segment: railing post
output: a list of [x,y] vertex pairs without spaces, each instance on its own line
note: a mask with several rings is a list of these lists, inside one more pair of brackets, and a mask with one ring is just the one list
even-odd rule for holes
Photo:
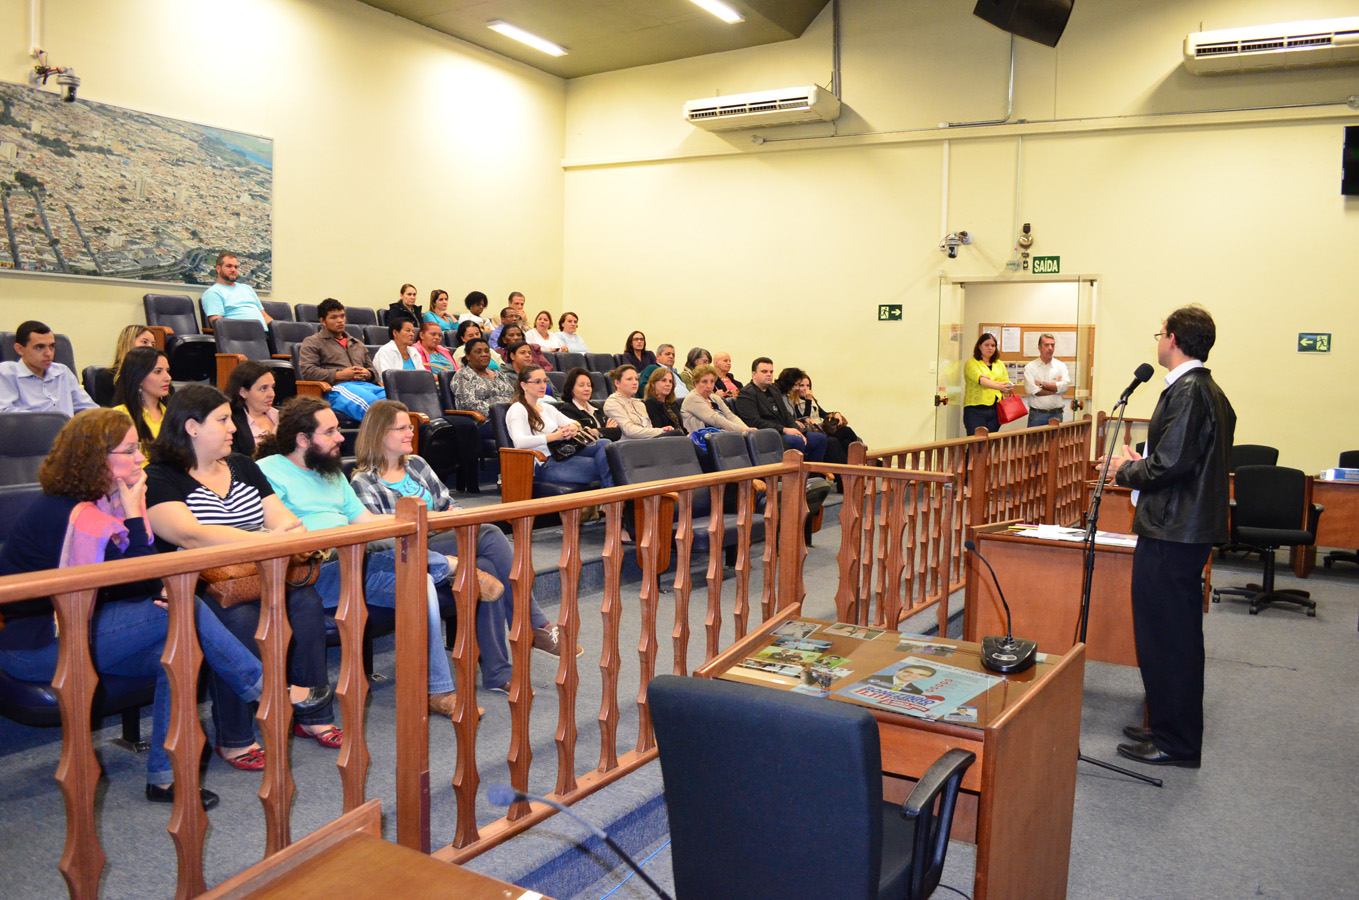
[[803,595],[802,567],[806,552],[803,523],[808,513],[806,498],[807,475],[802,453],[795,450],[785,450],[783,463],[795,465],[795,471],[780,478],[780,514],[778,570],[779,589],[778,606],[780,611],[792,605],[801,606]]
[[[861,520],[864,504],[864,477],[857,475],[851,475],[844,478],[844,497],[840,510],[841,544],[837,557],[839,580],[835,601],[837,621],[857,624],[859,618],[860,599],[859,595],[860,561],[858,550],[860,539]],[[866,446],[856,441],[848,449],[848,464],[852,466],[866,466]]]
[[[426,854],[430,852],[429,809],[428,694],[429,674],[428,669],[427,506],[410,498],[402,498],[397,505],[396,518],[416,523],[416,533],[396,538],[395,581],[396,672],[396,721],[397,841],[402,845]],[[464,681],[464,691],[471,686]],[[460,621],[473,622],[473,617]]]
[[979,428],[977,436],[983,439],[969,447],[972,452],[968,453],[967,482],[970,491],[963,531],[964,540],[972,537],[972,529],[985,523],[989,484],[989,450],[990,442],[986,428]]
[[257,562],[261,581],[260,615],[255,636],[263,667],[264,684],[257,713],[261,728],[266,764],[259,793],[266,821],[266,856],[276,853],[291,843],[290,832],[291,801],[296,791],[291,771],[288,736],[291,730],[292,708],[287,696],[287,649],[292,633],[286,612],[284,586],[287,558],[274,558]]
[[175,796],[169,829],[175,844],[178,861],[178,875],[175,900],[187,900],[205,891],[202,861],[202,851],[207,825],[206,813],[200,802],[199,764],[205,740],[198,714],[197,683],[203,657],[196,635],[196,574],[183,574],[164,579],[170,606],[168,632],[161,660],[170,685],[172,711],[166,744],[174,775]]
[[62,728],[61,754],[55,777],[63,794],[66,816],[66,841],[59,868],[67,883],[72,900],[96,900],[106,858],[99,841],[95,818],[95,792],[101,772],[93,747],[91,728],[91,708],[97,680],[90,649],[90,621],[97,591],[88,590],[54,596],[53,601],[58,631],[58,660],[52,683],[60,711]]
[[[344,729],[343,741],[337,761],[344,793],[344,808],[347,813],[363,804],[366,778],[371,759],[367,741],[365,715],[368,681],[363,662],[363,640],[368,614],[364,596],[363,567],[366,545],[359,543],[338,548],[340,579],[339,601],[335,617],[341,640],[341,667],[336,688]],[[407,802],[418,803],[418,795]],[[402,788],[398,782],[398,798]]]
[[1047,447],[1047,476],[1045,484],[1044,522],[1050,524],[1058,524],[1057,515],[1060,466],[1060,425],[1046,433]]

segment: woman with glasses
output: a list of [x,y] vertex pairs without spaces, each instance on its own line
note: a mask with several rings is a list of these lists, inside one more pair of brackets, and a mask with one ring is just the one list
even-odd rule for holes
[[657,364],[656,354],[646,348],[646,335],[640,331],[633,331],[627,338],[622,356],[621,364],[633,366],[636,370],[640,371]]
[[540,367],[529,365],[519,372],[515,392],[515,400],[506,412],[505,424],[515,448],[538,450],[548,457],[535,463],[534,481],[576,485],[598,482],[604,487],[613,487],[613,480],[604,449],[610,442],[606,439],[597,439],[579,445],[574,455],[564,459],[555,459],[548,445],[558,441],[575,441],[582,431],[580,423],[562,414],[553,405],[542,402],[547,392],[548,378]]

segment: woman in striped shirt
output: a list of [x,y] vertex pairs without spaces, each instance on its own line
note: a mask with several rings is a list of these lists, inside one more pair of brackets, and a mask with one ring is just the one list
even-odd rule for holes
[[[147,491],[148,515],[161,552],[231,543],[256,535],[299,529],[303,524],[279,501],[266,477],[249,457],[230,452],[235,427],[226,396],[211,386],[191,383],[175,394],[167,408],[160,433],[152,448]],[[292,683],[310,687],[313,694],[329,693],[324,617],[319,596],[309,588],[291,591],[286,602],[294,639],[289,659],[289,673]],[[255,739],[251,708],[214,682],[209,683],[213,697],[217,753],[234,768],[253,771],[264,768],[264,752]],[[258,601],[223,608],[209,597],[205,605],[252,651],[261,608]],[[334,749],[341,745],[341,730],[335,726],[330,703],[312,714],[296,716],[294,733]]]

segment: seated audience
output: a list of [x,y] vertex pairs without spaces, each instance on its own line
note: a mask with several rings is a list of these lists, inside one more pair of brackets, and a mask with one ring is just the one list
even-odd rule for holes
[[550,314],[544,309],[536,315],[533,328],[525,332],[525,340],[544,352],[553,352],[564,349],[564,346],[551,331],[552,320]]
[[499,324],[489,332],[489,340],[494,347],[503,347],[506,341],[503,334],[504,329],[512,325],[520,329],[520,336],[518,340],[523,340],[522,332],[524,327],[520,315],[513,307],[507,306],[500,311]]
[[275,392],[275,380],[271,368],[259,361],[249,360],[237,365],[229,377],[223,392],[228,397],[235,429],[232,445],[233,452],[252,457],[258,442],[276,431],[278,422],[278,409],[274,406]]
[[735,399],[743,384],[731,376],[732,362],[730,354],[724,351],[719,351],[713,355],[713,365],[717,373],[717,378],[715,391],[719,397],[729,400]]
[[113,401],[115,406],[128,414],[133,421],[144,455],[147,451],[159,433],[165,410],[165,402],[170,392],[171,382],[167,357],[156,347],[131,349],[125,356],[115,383]]
[[154,335],[147,325],[134,324],[125,327],[120,333],[115,346],[115,354],[112,365],[98,372],[93,389],[93,399],[99,406],[108,407],[113,405],[114,382],[118,371],[127,352],[135,347],[156,347]]
[[435,322],[425,321],[421,326],[414,349],[427,369],[436,372],[446,371],[455,372],[461,365],[454,359],[451,351],[443,344],[441,327]]
[[479,325],[483,331],[488,331],[496,324],[483,315],[488,303],[488,297],[481,291],[472,291],[465,298],[464,303],[468,311],[460,315],[458,320],[459,324],[473,322]]
[[[382,515],[394,513],[400,497],[411,496],[424,501],[432,514],[460,508],[428,463],[412,451],[413,433],[405,406],[392,400],[374,403],[360,429],[356,446],[357,462],[351,484],[362,503],[371,513]],[[512,671],[505,631],[515,612],[510,575],[513,558],[512,544],[498,528],[488,522],[479,528],[476,553],[481,599],[477,614],[478,645],[483,682],[488,686],[507,684]],[[534,648],[552,656],[560,656],[559,631],[530,595],[530,613]],[[429,536],[429,550],[457,559],[458,548],[455,530]]]
[[[613,480],[604,449],[610,442],[606,439],[593,439],[583,432],[581,424],[558,411],[556,407],[543,403],[548,381],[545,371],[530,364],[518,373],[515,400],[506,413],[506,426],[511,440],[516,448],[537,450],[547,454],[547,459],[535,463],[535,481],[563,484],[588,484],[598,481],[602,487],[613,487]],[[559,441],[576,441],[579,445],[574,455],[564,459],[555,458],[549,445]]]
[[678,434],[687,432],[682,423],[680,405],[675,392],[676,377],[670,369],[663,367],[656,367],[647,382],[645,393],[645,405],[653,425],[659,427],[671,426]]
[[[459,324],[457,331],[458,348],[454,352],[454,357],[460,367],[466,365],[464,352],[467,343],[474,339],[483,338],[482,329],[476,322],[464,321]],[[494,371],[498,371],[500,365],[492,353],[489,366]]]
[[[497,372],[490,368],[491,355],[489,346],[484,338],[473,338],[463,345],[465,365],[455,373],[450,382],[455,408],[476,412],[489,419],[491,405],[497,403],[508,403],[513,401],[513,381],[500,378]],[[483,436],[491,436],[490,424],[488,420],[482,427]]]
[[[798,409],[802,402],[802,392],[798,385],[810,382],[807,374],[799,368],[789,367],[781,371],[775,380],[775,390],[781,402],[797,428],[805,434],[816,433],[827,434],[819,417],[815,420],[808,416],[799,415]],[[824,457],[825,461],[834,464],[843,464],[847,461],[846,448],[834,439],[827,439]]]
[[593,437],[602,437],[612,441],[621,439],[622,433],[617,422],[609,418],[590,402],[593,390],[590,374],[585,368],[576,367],[569,370],[565,376],[562,401],[557,407],[558,411],[581,424],[587,434]]
[[801,451],[809,461],[823,462],[826,446],[826,435],[798,427],[782,397],[773,386],[774,370],[772,361],[766,357],[758,357],[752,364],[751,382],[740,389],[734,404],[734,411],[747,425],[757,428],[772,428],[781,432],[787,447]]
[[[311,530],[370,522],[379,518],[365,508],[342,473],[340,452],[343,439],[336,415],[324,401],[297,396],[282,407],[277,433],[260,443],[258,464],[281,502]],[[430,553],[425,597],[428,617],[428,704],[431,712],[452,717],[455,707],[454,684],[444,643],[435,582],[446,580],[457,564],[436,553]],[[368,554],[363,591],[365,603],[374,607],[395,608],[395,550],[383,550]],[[338,608],[341,569],[338,560],[323,563],[315,588],[327,610]],[[487,597],[498,600],[499,592]]]
[[846,453],[846,461],[849,445],[861,440],[849,425],[845,416],[838,412],[827,412],[820,406],[813,393],[811,378],[804,371],[794,383],[794,390],[787,393],[793,403],[795,418],[810,421],[818,425],[828,438],[828,449],[831,442],[839,444]]
[[319,381],[330,385],[351,381],[377,382],[367,346],[360,340],[349,336],[346,330],[347,319],[344,306],[335,298],[327,298],[318,305],[318,314],[322,327],[320,331],[304,339],[299,348],[300,377],[304,380]]
[[649,383],[652,373],[657,369],[665,369],[671,372],[675,377],[675,393],[677,400],[682,400],[688,393],[688,389],[681,381],[678,370],[674,367],[676,352],[672,344],[660,344],[656,351],[656,363],[643,369],[639,374],[639,382],[645,385]]
[[[519,374],[526,368],[537,364],[533,362],[536,348],[525,342],[511,342],[503,351],[506,355],[507,364],[502,366],[498,374],[501,380],[507,382],[512,388],[517,383]],[[553,395],[550,383],[546,391],[548,396]],[[507,332],[511,328],[517,328],[517,326],[507,326]]]
[[682,419],[685,429],[690,432],[709,427],[737,433],[754,430],[743,422],[730,408],[724,399],[717,395],[715,390],[717,371],[713,366],[701,364],[693,370],[694,390],[684,400],[681,407]]
[[578,333],[579,317],[573,312],[563,312],[558,321],[559,330],[555,337],[561,345],[562,349],[573,352],[584,353],[590,352],[585,342]]
[[[160,552],[215,546],[266,534],[298,530],[302,523],[282,505],[253,460],[232,452],[233,419],[225,394],[205,384],[189,384],[172,397],[147,470],[146,506]],[[289,682],[329,693],[324,613],[315,592],[294,590],[287,596],[287,613],[293,634],[288,660]],[[253,772],[264,769],[265,755],[254,735],[254,716],[250,704],[232,695],[227,682],[215,674],[208,685],[214,704],[215,752],[232,767]],[[245,647],[258,654],[255,638],[260,616],[260,600],[224,607],[207,595],[204,604]],[[295,717],[294,733],[327,747],[339,748],[342,737],[328,700],[312,713]]]
[[530,349],[530,361],[532,365],[537,365],[547,371],[553,371],[553,366],[546,358],[540,348],[526,341],[522,327],[516,324],[507,324],[499,332],[499,350],[502,360],[508,362],[511,349],[514,345],[521,343],[527,343]]
[[659,427],[653,424],[645,403],[635,397],[639,385],[636,367],[625,364],[609,373],[616,390],[605,400],[604,415],[617,422],[622,432],[622,440],[655,437],[676,432],[672,426]]
[[[145,497],[147,484],[137,435],[126,413],[113,409],[93,409],[80,412],[60,431],[38,475],[44,493],[18,519],[0,554],[0,575],[21,574],[115,560],[144,558],[156,552],[146,520]],[[146,798],[152,802],[173,803],[173,772],[165,748],[171,713],[169,679],[160,661],[169,627],[162,582],[158,579],[101,588],[89,624],[91,658],[96,673],[156,679],[148,756]],[[0,630],[0,669],[20,680],[50,682],[56,674],[58,651],[56,623],[50,601],[43,599],[5,605],[5,627]],[[243,702],[258,700],[264,683],[261,663],[197,600],[195,612],[198,638],[205,660]],[[315,713],[331,696],[295,688],[289,691],[295,714]],[[202,788],[200,798],[205,810],[218,804],[217,794]]]
[[427,322],[437,324],[442,332],[456,328],[457,322],[447,310],[448,302],[448,293],[440,289],[436,289],[431,292],[430,299],[430,309],[422,316],[422,323]]
[[694,347],[687,353],[685,368],[680,374],[681,381],[691,391],[694,387],[694,371],[699,365],[711,365],[711,353],[700,347]]
[[427,366],[419,353],[412,349],[416,339],[416,320],[397,316],[393,318],[388,326],[390,341],[378,350],[373,359],[373,367],[377,377],[377,383],[381,384],[382,374],[389,369],[427,370]]
[[631,365],[639,372],[656,363],[656,354],[646,349],[646,337],[642,331],[633,331],[628,337],[625,343],[625,348],[621,356],[621,365]]
[[264,309],[255,291],[248,285],[238,283],[239,263],[235,253],[223,252],[217,256],[215,267],[218,280],[202,294],[201,306],[208,328],[212,328],[214,321],[219,318],[225,318],[257,321],[267,331],[272,318]]
[[417,304],[417,291],[414,285],[408,283],[401,286],[399,300],[389,305],[383,316],[384,320],[383,324],[390,327],[398,320],[409,320],[413,323],[413,327],[418,327],[423,318],[422,308]]
[[18,325],[14,347],[20,360],[0,362],[0,412],[45,411],[60,412],[70,416],[79,411],[97,406],[80,386],[74,374],[63,364],[54,362],[56,339],[50,328],[41,322],[30,320]]

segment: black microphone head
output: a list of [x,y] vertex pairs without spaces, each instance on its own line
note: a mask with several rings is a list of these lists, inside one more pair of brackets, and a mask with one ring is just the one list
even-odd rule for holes
[[1154,368],[1149,364],[1143,362],[1135,371],[1135,378],[1140,383],[1147,383],[1154,373]]
[[967,550],[975,552],[976,548],[975,541],[969,539],[964,542],[964,545]]
[[486,793],[486,797],[489,803],[498,806],[507,807],[513,804],[516,800],[517,791],[511,785],[503,784],[494,784],[489,786]]

